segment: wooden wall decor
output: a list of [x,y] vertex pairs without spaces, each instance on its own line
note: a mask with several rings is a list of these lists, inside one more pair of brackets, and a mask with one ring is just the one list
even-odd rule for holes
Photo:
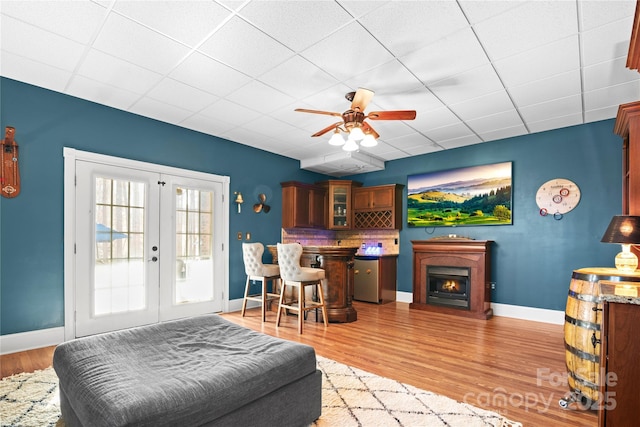
[[5,137],[2,141],[2,146],[0,152],[1,169],[0,184],[0,192],[4,197],[13,198],[17,196],[20,192],[20,178],[18,160],[18,146],[14,138],[15,134],[15,128],[7,126],[5,130]]

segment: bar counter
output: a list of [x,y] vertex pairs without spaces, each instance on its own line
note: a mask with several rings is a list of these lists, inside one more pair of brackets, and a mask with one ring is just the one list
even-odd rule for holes
[[[327,310],[328,322],[343,323],[357,321],[357,312],[352,304],[354,287],[354,257],[359,247],[333,246],[303,246],[303,253],[301,259],[301,266],[321,268],[325,270],[325,279],[323,283],[323,292]],[[267,247],[273,258],[273,263],[277,264],[277,245],[268,245]]]

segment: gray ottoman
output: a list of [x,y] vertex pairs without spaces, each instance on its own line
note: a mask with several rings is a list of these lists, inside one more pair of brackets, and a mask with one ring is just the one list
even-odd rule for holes
[[321,415],[321,372],[317,370],[315,352],[312,347],[268,336],[234,324],[216,315],[206,315],[78,339],[61,344],[55,349],[53,365],[60,380],[60,399],[62,416],[67,426],[232,426],[236,425],[249,426],[279,425],[284,426],[308,426]]

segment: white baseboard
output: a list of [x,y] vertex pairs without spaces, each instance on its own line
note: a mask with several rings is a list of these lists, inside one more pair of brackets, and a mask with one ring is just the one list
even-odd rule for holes
[[33,331],[13,334],[4,335],[0,336],[0,354],[7,354],[60,344],[60,343],[64,342],[64,327],[53,328]]
[[[561,311],[545,309],[511,305],[496,303],[492,303],[491,306],[492,307],[494,316],[514,318],[520,319],[560,325],[564,324],[564,318],[565,312]],[[409,303],[413,302],[413,294],[409,292],[402,292],[398,291],[396,295],[396,301]]]
[[495,303],[490,303],[495,316],[514,318],[553,324],[562,325],[564,324],[565,312],[563,311],[520,306]]

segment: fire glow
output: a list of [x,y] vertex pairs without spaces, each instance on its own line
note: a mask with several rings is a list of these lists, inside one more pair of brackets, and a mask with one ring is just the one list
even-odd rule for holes
[[448,280],[443,283],[441,287],[443,291],[452,292],[459,292],[459,284],[457,280]]

